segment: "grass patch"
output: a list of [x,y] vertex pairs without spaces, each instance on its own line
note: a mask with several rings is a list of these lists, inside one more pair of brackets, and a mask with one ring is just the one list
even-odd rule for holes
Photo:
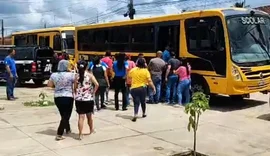
[[32,107],[44,107],[51,106],[55,105],[55,103],[51,101],[47,100],[40,100],[36,101],[31,101],[22,103],[25,105],[23,106]]
[[44,107],[51,106],[55,105],[55,103],[51,101],[46,99],[48,97],[46,93],[42,92],[39,94],[39,98],[41,98],[37,101],[30,101],[22,103],[25,105],[23,106],[32,107]]

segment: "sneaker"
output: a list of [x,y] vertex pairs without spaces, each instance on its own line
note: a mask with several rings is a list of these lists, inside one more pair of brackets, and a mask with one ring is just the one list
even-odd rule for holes
[[6,100],[11,101],[15,101],[15,99],[13,98],[9,98]]
[[145,114],[143,114],[142,117],[145,118],[148,116]]
[[55,140],[58,141],[66,139],[62,136],[56,136]]
[[131,121],[136,122],[137,118],[138,117],[134,117]]

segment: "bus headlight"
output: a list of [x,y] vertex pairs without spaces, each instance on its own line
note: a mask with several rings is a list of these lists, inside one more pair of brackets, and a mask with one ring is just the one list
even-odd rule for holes
[[240,73],[236,67],[232,66],[232,75],[234,78],[234,80],[238,81],[242,81],[242,78]]

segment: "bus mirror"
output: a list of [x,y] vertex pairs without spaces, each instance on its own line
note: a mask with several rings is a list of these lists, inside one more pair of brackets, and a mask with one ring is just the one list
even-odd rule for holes
[[66,39],[66,33],[62,33],[61,35],[62,39]]

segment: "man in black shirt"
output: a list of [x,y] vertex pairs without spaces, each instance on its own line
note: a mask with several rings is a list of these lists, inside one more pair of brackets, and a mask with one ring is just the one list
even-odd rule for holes
[[[181,62],[177,59],[175,57],[175,53],[173,52],[172,51],[171,56],[172,57],[168,62],[166,74],[165,79],[166,83],[167,81],[166,92],[166,101],[168,104],[177,102],[176,99],[176,91],[178,79],[178,77],[173,71],[178,69],[180,66]],[[171,93],[171,88],[172,90],[172,98],[170,101]]]

